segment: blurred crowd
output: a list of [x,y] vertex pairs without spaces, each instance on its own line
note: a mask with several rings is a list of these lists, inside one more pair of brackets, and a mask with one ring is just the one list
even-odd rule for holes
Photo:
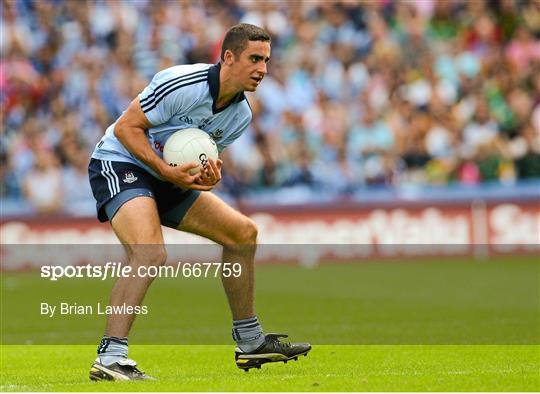
[[177,64],[218,62],[221,42],[226,29],[240,21],[265,27],[272,37],[272,54],[268,74],[256,93],[249,95],[254,121],[242,137],[224,152],[224,178],[219,191],[237,197],[254,191],[278,188],[303,188],[313,193],[350,194],[374,185],[394,186],[406,183],[436,185],[457,183],[471,185],[492,181],[510,185],[521,179],[540,177],[540,0],[450,0],[284,1],[68,0],[6,0],[1,3],[0,43],[1,171],[1,197],[24,199],[40,212],[89,211],[93,204],[86,171],[90,153],[96,142],[158,70]]

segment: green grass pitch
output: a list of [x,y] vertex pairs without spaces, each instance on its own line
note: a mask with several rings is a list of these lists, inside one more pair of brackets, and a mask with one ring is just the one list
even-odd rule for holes
[[95,346],[44,345],[24,346],[11,345],[2,347],[2,380],[0,390],[5,391],[535,391],[539,390],[539,346],[472,346],[370,345],[316,345],[309,356],[294,362],[263,365],[262,370],[240,371],[234,366],[232,347],[221,345],[162,346],[141,345],[131,347],[132,356],[140,361],[141,368],[159,380],[149,382],[90,382],[87,377]]
[[329,264],[310,269],[290,266],[260,266],[257,271],[257,310],[266,332],[287,332],[293,341],[310,341],[315,345],[309,355],[296,362],[269,364],[246,373],[236,368],[230,336],[230,316],[220,282],[213,279],[160,279],[155,282],[145,300],[150,312],[137,318],[130,340],[130,355],[146,373],[156,377],[158,381],[118,383],[90,382],[87,376],[105,320],[97,316],[60,316],[49,318],[39,314],[39,302],[76,302],[80,304],[106,302],[112,282],[81,279],[50,282],[40,278],[37,272],[1,273],[1,304],[0,391],[540,391],[539,264],[534,258],[519,257],[480,262],[454,259],[411,262],[388,261],[357,264]]

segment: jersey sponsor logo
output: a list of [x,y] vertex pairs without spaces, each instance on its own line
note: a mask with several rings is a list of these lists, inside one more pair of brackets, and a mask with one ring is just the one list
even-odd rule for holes
[[179,117],[179,120],[185,123],[192,124],[193,124],[193,119],[188,116],[183,116]]
[[123,182],[126,183],[130,184],[133,183],[139,179],[132,173],[134,172],[129,171],[127,172],[125,172]]

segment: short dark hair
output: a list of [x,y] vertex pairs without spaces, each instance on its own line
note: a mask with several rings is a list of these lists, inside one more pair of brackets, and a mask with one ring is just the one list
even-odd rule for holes
[[247,46],[249,41],[256,41],[271,42],[270,35],[263,29],[254,25],[244,23],[240,23],[230,28],[227,32],[222,43],[221,54],[221,60],[224,60],[224,55],[227,49],[228,50],[232,51],[236,58]]

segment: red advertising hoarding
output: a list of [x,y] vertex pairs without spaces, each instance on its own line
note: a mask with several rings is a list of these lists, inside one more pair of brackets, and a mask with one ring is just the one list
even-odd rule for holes
[[[317,245],[315,254],[305,261],[306,248],[296,256],[290,247],[284,255],[280,255],[277,248],[263,248],[259,260],[264,262],[297,261],[313,264],[325,259],[344,260],[389,257],[403,257],[473,255],[477,256],[499,254],[540,253],[540,206],[536,202],[502,203],[487,204],[479,202],[470,204],[369,208],[358,205],[317,207],[257,209],[248,207],[244,209],[259,227],[259,243],[265,245]],[[92,218],[44,217],[5,220],[1,224],[2,245],[13,245],[60,244],[117,244],[117,240],[108,224],[101,224]],[[165,228],[164,235],[167,244],[197,244],[210,242],[201,238]],[[3,253],[3,269],[28,268],[28,264],[12,263],[7,253]],[[39,262],[30,265],[37,266]]]

